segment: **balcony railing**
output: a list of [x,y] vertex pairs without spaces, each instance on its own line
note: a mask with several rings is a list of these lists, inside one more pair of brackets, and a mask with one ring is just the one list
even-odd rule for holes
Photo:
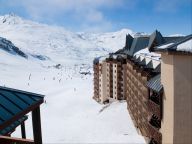
[[159,118],[161,119],[161,112],[160,105],[157,104],[150,99],[148,101],[148,106],[149,110]]
[[153,139],[158,143],[156,144],[161,144],[162,140],[162,134],[158,131],[159,130],[154,127],[149,123],[148,125],[148,129],[149,133],[151,139]]
[[0,143],[5,144],[35,144],[34,141],[26,139],[16,138],[4,136],[0,136]]
[[150,120],[149,123],[153,126],[158,129],[160,129],[161,125],[161,121],[156,115],[152,115]]
[[157,95],[153,94],[154,95],[150,96],[150,99],[154,102],[159,105],[160,103],[160,96],[156,94]]

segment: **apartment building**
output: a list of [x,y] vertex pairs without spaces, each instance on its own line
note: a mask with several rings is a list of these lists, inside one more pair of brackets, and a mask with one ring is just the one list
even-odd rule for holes
[[[125,47],[110,55],[99,63],[102,67],[102,73],[98,75],[94,75],[94,77],[99,77],[106,76],[107,82],[101,81],[103,85],[99,85],[103,91],[110,91],[110,95],[103,92],[101,95],[98,95],[99,99],[103,99],[100,97],[105,97],[105,100],[118,100],[125,99],[127,103],[127,108],[132,119],[139,133],[144,136],[147,142],[151,144],[172,143],[180,142],[181,143],[186,142],[191,143],[191,139],[189,135],[192,133],[191,122],[191,115],[187,116],[187,113],[182,113],[182,109],[191,114],[191,108],[189,103],[192,93],[190,87],[192,87],[191,82],[192,82],[191,75],[192,67],[191,62],[191,55],[192,47],[189,52],[188,47],[192,46],[192,44],[188,42],[187,48],[182,51],[182,54],[177,51],[177,53],[173,50],[176,46],[189,40],[192,36],[184,37],[163,37],[160,32],[156,31],[148,36],[139,36],[133,37],[129,35],[126,36],[126,40]],[[107,68],[105,63],[110,63],[109,69],[107,74],[103,73]],[[172,46],[168,52],[166,48]],[[95,78],[93,82],[97,83],[97,78]],[[185,103],[187,104],[187,108],[184,107]],[[186,78],[181,75],[186,74]],[[188,90],[183,90],[185,86]],[[98,102],[104,103],[104,101],[100,101]],[[180,100],[182,103],[178,104]],[[184,133],[179,130],[185,131]],[[175,63],[173,65],[173,59]],[[183,65],[184,62],[187,65]],[[179,84],[175,83],[179,81]],[[108,85],[107,89],[105,85]],[[177,105],[181,108],[176,107]],[[94,97],[96,96],[94,92]],[[182,68],[182,71],[179,69]],[[185,80],[181,79],[185,78]]]
[[182,143],[188,144],[192,143],[192,136],[191,138],[192,130],[192,34],[179,40],[170,42],[155,48],[154,51],[161,53],[162,62],[161,63],[161,81],[164,88],[163,98],[162,99],[163,103],[162,124],[161,122],[162,143]]
[[138,58],[136,57],[130,60],[127,60],[126,81],[127,81],[126,88],[125,87],[126,91],[127,100],[126,98],[127,103],[127,107],[133,121],[134,121],[135,127],[137,127],[139,132],[144,136],[146,137],[146,141],[149,142],[156,142],[160,143],[161,141],[161,134],[159,131],[161,120],[161,109],[155,109],[153,106],[153,101],[155,94],[160,95],[161,88],[159,91],[155,92],[152,87],[148,87],[149,83],[153,86],[155,84],[151,84],[157,76],[159,76],[160,61],[159,60],[155,60],[151,57],[146,57],[142,55],[141,54]]
[[111,95],[111,91],[110,90],[112,89],[110,85],[110,80],[111,78],[110,73],[111,75],[110,68],[111,70],[111,65],[110,63],[105,61],[105,62],[100,63],[99,60],[95,60],[94,63],[94,97],[93,97],[97,102],[104,103],[108,101],[108,97],[112,97],[109,95]]
[[124,75],[123,64],[125,61],[125,57],[121,56],[116,56],[112,58],[106,57],[105,58],[103,61],[99,58],[94,60],[94,83],[94,95],[93,97],[97,102],[102,103],[106,103],[110,101],[111,100],[121,100],[125,99],[124,88]]

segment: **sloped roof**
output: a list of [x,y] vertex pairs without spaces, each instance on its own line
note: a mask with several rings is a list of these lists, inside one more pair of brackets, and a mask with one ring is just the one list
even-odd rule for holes
[[135,57],[134,60],[135,63],[139,63],[141,60],[140,59],[140,55],[139,57]]
[[171,52],[186,53],[192,53],[192,34],[190,35],[188,35],[188,36],[177,39],[164,44],[156,47],[155,46],[154,51],[165,52]]
[[99,61],[101,57],[96,57],[95,59],[94,57],[93,64],[95,64],[99,63]]
[[105,60],[107,59],[105,58],[109,58],[111,54],[108,55],[97,57],[93,60],[93,64],[96,64]]
[[144,66],[146,66],[146,59],[144,58],[140,63],[139,61],[139,65]]
[[161,71],[161,64],[157,64],[159,65],[153,70],[153,72],[158,73],[162,72]]
[[23,117],[17,120],[13,123],[7,127],[0,131],[0,135],[6,135],[14,131],[16,127],[20,125],[20,124],[26,120],[27,120],[28,117],[27,116],[23,116]]
[[163,37],[161,33],[159,31],[155,30],[150,36],[146,35],[147,36],[140,36],[142,35],[133,38],[130,34],[126,35],[126,39],[125,46],[124,48],[120,49],[113,54],[126,54],[130,57],[133,57],[134,54],[143,49],[147,48],[150,52],[154,51],[154,46],[158,46],[171,41],[178,40],[182,38],[183,38],[183,36],[167,37]]
[[130,49],[134,38],[129,34],[125,36],[127,37],[126,38],[125,49],[129,50]]
[[146,66],[146,68],[153,69],[153,64],[152,59]]
[[156,30],[151,34],[148,45],[149,52],[153,46],[154,42],[157,46],[158,45],[165,43],[165,40],[159,31]]
[[184,38],[184,36],[173,36],[169,37],[164,37],[166,43],[173,41],[178,40],[182,38]]
[[37,94],[23,91],[19,90],[2,87],[0,87],[0,131],[4,129],[12,124],[21,118],[29,112],[33,110],[43,103],[44,99],[44,96],[42,95]]
[[154,59],[151,57],[150,57],[143,55],[138,54],[134,56],[132,60],[139,65],[145,67],[143,68],[154,70],[152,71],[157,73],[160,72],[161,68],[160,64],[161,64],[159,60]]
[[124,54],[125,52],[125,48],[123,48],[118,50],[113,54]]
[[[131,57],[137,52],[141,50],[142,49],[146,48],[148,44],[149,40],[149,37],[147,36],[141,36],[139,37],[135,37],[131,43],[131,47],[130,48],[124,47],[123,49],[119,49],[119,50],[114,53],[116,54],[125,54]],[[130,47],[130,44],[129,45]]]
[[147,86],[151,89],[157,92],[160,92],[163,88],[162,84],[161,83],[161,77],[159,73],[158,75],[157,75],[152,78],[147,82]]
[[142,49],[146,48],[148,44],[149,40],[149,37],[138,37],[134,38],[134,39],[131,46],[130,50],[127,51],[127,54],[131,56],[135,55],[133,54],[135,53]]

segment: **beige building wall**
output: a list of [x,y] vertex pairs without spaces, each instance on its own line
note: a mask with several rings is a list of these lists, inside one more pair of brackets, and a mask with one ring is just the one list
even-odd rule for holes
[[173,121],[174,117],[173,108],[174,107],[173,103],[174,87],[173,70],[173,56],[171,55],[166,55],[162,54],[161,57],[162,57],[161,70],[161,81],[164,88],[163,103],[163,110],[162,123],[161,127],[162,139],[162,143],[169,143],[171,144],[173,141]]
[[174,143],[179,143],[192,144],[192,56],[176,55],[175,54],[173,58],[174,62],[174,106]]
[[124,99],[126,99],[126,83],[127,85],[126,78],[126,69],[127,71],[126,66],[128,64],[124,64],[122,65],[123,69],[123,77],[122,75],[123,79],[123,82],[122,80],[123,86],[122,84],[123,92]]
[[102,74],[102,64],[100,62],[99,67],[99,100],[100,98],[99,102],[101,102],[102,92],[103,94],[103,88],[102,90],[103,83],[102,85],[103,80],[102,77],[103,79]]
[[108,62],[106,62],[106,95],[109,99],[110,97],[110,63]]
[[94,94],[93,99],[95,99],[98,103],[99,99],[99,64],[95,64],[93,65],[94,69]]
[[101,86],[100,84],[101,88],[99,89],[101,89],[101,93],[100,97],[101,103],[106,102],[104,101],[108,100],[107,93],[107,64],[108,63],[104,62],[102,64],[101,77],[100,75],[101,81]]
[[192,142],[192,135],[191,137],[192,131],[192,56],[186,55],[168,55],[163,53],[162,55],[161,76],[162,83],[164,87],[163,108],[163,115],[161,133],[162,131],[162,143],[179,143],[191,144]]
[[117,79],[117,66],[118,68],[117,63],[113,63],[113,99],[117,99],[118,98],[117,95],[118,82]]

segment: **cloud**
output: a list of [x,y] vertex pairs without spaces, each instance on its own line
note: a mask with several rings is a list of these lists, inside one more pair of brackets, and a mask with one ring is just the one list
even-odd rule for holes
[[192,1],[190,0],[159,0],[157,1],[155,0],[155,7],[156,11],[163,12],[173,12],[177,11],[182,7],[186,5],[188,5],[192,6]]
[[111,22],[105,17],[104,13],[105,9],[110,9],[124,7],[125,2],[130,1],[132,0],[6,0],[6,3],[13,7],[14,6],[21,7],[26,11],[30,18],[34,20],[40,21],[45,20],[54,22],[55,19],[59,17],[63,17],[63,19],[66,19],[67,24],[67,20],[72,21],[74,21],[80,27],[87,28],[90,26],[89,25],[95,29],[99,29],[99,25],[103,31],[103,27],[107,28],[111,27]]

